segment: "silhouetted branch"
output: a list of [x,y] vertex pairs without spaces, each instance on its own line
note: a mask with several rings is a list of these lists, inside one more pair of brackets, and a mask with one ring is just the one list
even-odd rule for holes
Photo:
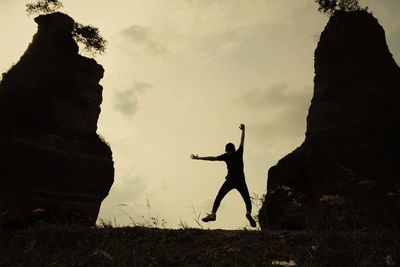
[[57,11],[63,7],[63,4],[57,0],[40,0],[36,3],[34,3],[26,4],[26,11],[28,15],[37,14],[49,14],[53,13]]
[[315,2],[319,5],[318,10],[323,13],[328,15],[332,15],[336,10],[349,11],[364,10],[368,10],[368,7],[362,8],[361,7],[358,0],[315,0]]
[[74,29],[72,33],[73,36],[75,40],[79,43],[83,44],[85,47],[84,49],[94,55],[94,54],[98,53],[101,54],[105,52],[107,42],[99,33],[99,29],[91,25],[83,25],[79,23],[75,23]]

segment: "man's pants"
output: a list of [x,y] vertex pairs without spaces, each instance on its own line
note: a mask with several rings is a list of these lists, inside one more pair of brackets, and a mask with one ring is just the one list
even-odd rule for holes
[[228,177],[221,187],[217,195],[213,205],[212,212],[216,213],[220,205],[221,201],[225,196],[227,193],[233,189],[237,189],[241,195],[246,205],[246,211],[250,213],[251,213],[252,206],[247,186],[244,177]]

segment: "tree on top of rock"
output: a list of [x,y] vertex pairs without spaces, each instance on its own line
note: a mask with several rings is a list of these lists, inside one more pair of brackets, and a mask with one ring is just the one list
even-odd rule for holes
[[318,10],[323,13],[330,15],[331,15],[337,10],[347,11],[366,10],[368,9],[368,7],[364,8],[361,8],[361,7],[358,0],[315,0],[315,1],[319,6]]
[[[80,23],[75,22],[74,28],[72,32],[72,35],[76,42],[85,46],[83,50],[88,52],[94,56],[98,53],[99,54],[103,54],[105,51],[107,42],[99,33],[99,29],[91,25],[84,25]],[[26,12],[30,15],[35,14],[40,15],[44,15],[51,14],[56,12],[64,6],[60,1],[56,0],[40,0],[35,3],[31,3],[26,5]]]
[[72,33],[74,38],[77,42],[82,44],[85,46],[84,50],[92,54],[96,54],[97,53],[101,54],[105,52],[106,46],[107,41],[99,34],[99,29],[91,25],[83,25],[79,23],[75,23],[73,32]]
[[40,0],[38,1],[39,2],[26,4],[26,11],[29,15],[37,13],[38,14],[49,14],[53,13],[57,11],[63,7],[63,4],[57,0]]

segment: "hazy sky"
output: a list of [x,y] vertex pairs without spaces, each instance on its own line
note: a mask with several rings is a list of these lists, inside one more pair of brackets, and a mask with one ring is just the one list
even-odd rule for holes
[[[167,227],[177,228],[181,221],[195,227],[196,214],[209,212],[214,198],[226,174],[226,165],[222,162],[193,161],[188,157],[192,152],[204,156],[222,155],[226,142],[239,143],[240,136],[239,123],[246,123],[247,129],[244,159],[246,177],[250,193],[260,195],[266,192],[266,173],[279,159],[301,144],[304,138],[306,116],[313,90],[313,55],[319,35],[329,18],[318,12],[313,0],[118,0],[114,1],[96,0],[63,0],[65,12],[81,23],[96,25],[108,42],[107,54],[95,58],[105,69],[105,76],[101,83],[104,88],[98,131],[111,145],[115,164],[115,182],[100,211],[100,218],[116,220],[119,225],[131,224],[128,214],[139,224],[151,216],[167,220]],[[0,0],[0,31],[3,35],[0,54],[0,72],[5,72],[17,61],[31,41],[37,25],[25,13],[25,4],[30,1],[14,0]],[[385,29],[389,47],[397,62],[400,62],[400,0],[363,0],[360,4],[368,5]],[[212,228],[236,229],[246,226],[245,206],[238,192],[233,190],[223,201],[215,222],[202,225]],[[254,206],[253,214],[259,210]]]

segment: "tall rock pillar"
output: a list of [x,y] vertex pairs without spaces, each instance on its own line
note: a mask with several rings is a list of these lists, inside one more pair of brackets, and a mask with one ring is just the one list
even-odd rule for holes
[[314,92],[307,119],[307,128],[305,140],[301,146],[278,162],[276,166],[269,169],[266,199],[259,215],[261,226],[266,229],[277,228],[309,228],[320,229],[335,228],[350,229],[367,227],[400,225],[400,104],[400,69],[394,60],[387,46],[383,29],[372,15],[365,11],[356,11],[350,12],[336,11],[329,21],[321,35],[315,54],[315,67]]
[[35,20],[38,25],[38,30],[28,48],[17,64],[4,74],[0,86],[0,225],[24,225],[39,215],[45,220],[60,223],[81,223],[87,225],[95,224],[102,200],[106,197],[113,182],[114,171],[111,148],[96,133],[102,95],[102,87],[99,83],[105,70],[96,61],[78,54],[78,47],[71,35],[74,25],[73,19],[62,13],[38,16]]

